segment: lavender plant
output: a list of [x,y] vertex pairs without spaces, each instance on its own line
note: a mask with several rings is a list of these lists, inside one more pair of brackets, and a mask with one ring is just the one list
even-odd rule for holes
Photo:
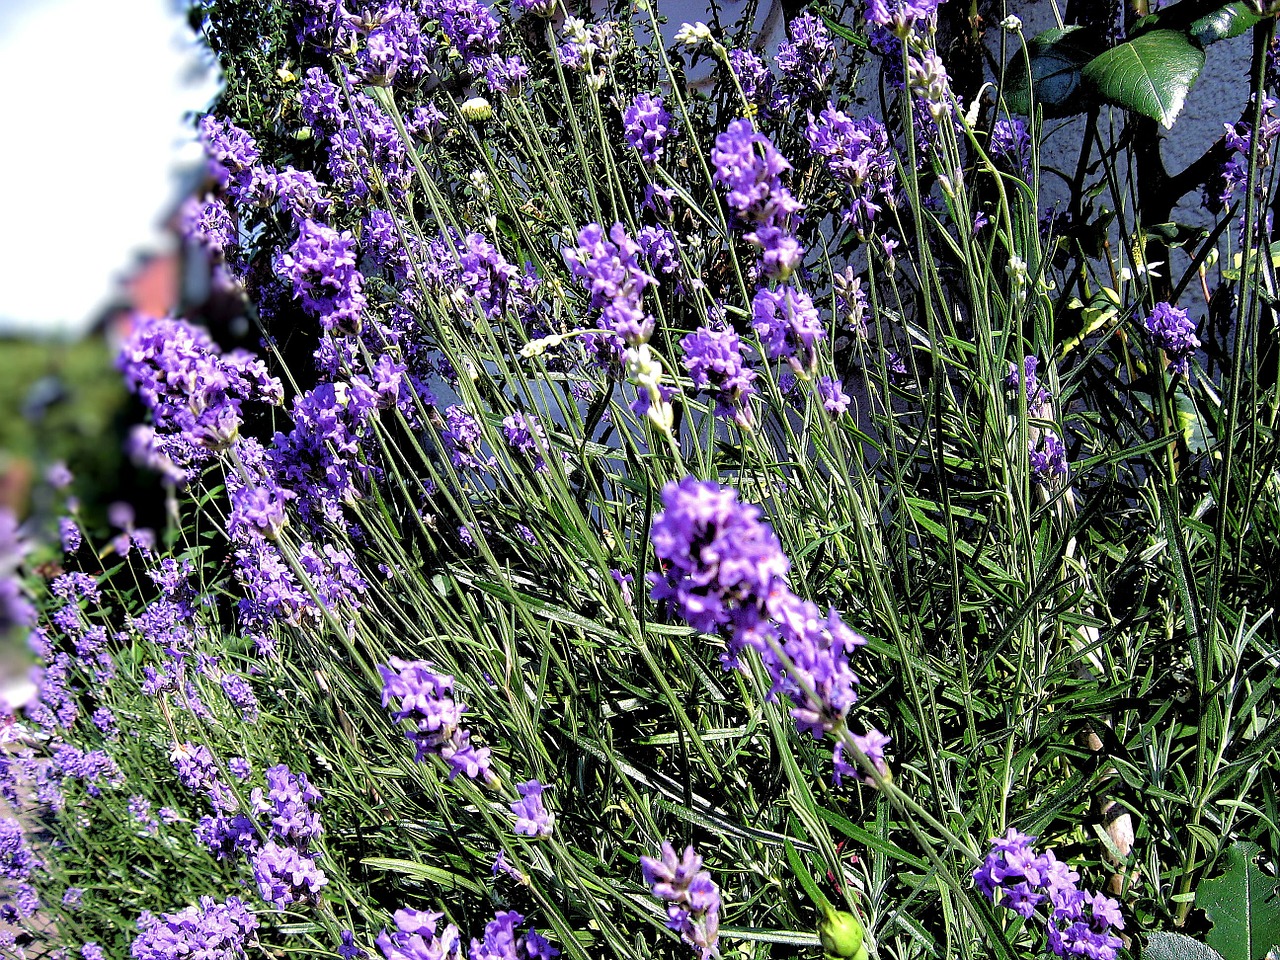
[[[1119,956],[1151,932],[1192,925],[1196,887],[1236,837],[1275,847],[1275,577],[1275,385],[1258,382],[1272,268],[1258,192],[1274,137],[1231,131],[1235,179],[1247,155],[1244,210],[1228,208],[1170,285],[1143,253],[1154,225],[1126,217],[1122,130],[1086,146],[1068,212],[1042,208],[1041,114],[1014,117],[1000,93],[963,98],[951,85],[934,1],[799,14],[771,62],[719,21],[683,25],[667,47],[659,8],[588,20],[550,2],[256,3],[206,0],[191,15],[228,75],[227,95],[200,124],[211,180],[185,217],[189,237],[256,331],[246,350],[179,318],[140,318],[118,366],[149,414],[130,446],[167,484],[168,529],[148,538],[119,516],[125,549],[66,519],[61,562],[18,574],[27,547],[0,516],[0,616],[31,632],[38,698],[7,722],[0,788],[21,819],[0,823],[9,953],[151,958],[333,955],[390,960],[700,957]],[[1258,20],[1254,102],[1260,116],[1273,19]],[[1213,310],[1236,300],[1235,350],[1215,352]],[[883,110],[869,114],[851,80],[860,65],[878,74]],[[695,60],[714,64],[708,84],[688,83]],[[1011,18],[999,42],[1023,43]]]

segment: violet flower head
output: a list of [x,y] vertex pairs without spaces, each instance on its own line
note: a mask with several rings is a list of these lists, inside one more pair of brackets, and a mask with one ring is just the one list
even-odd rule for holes
[[834,417],[844,414],[848,409],[852,399],[843,390],[840,380],[827,376],[823,376],[818,379],[816,386],[825,411]]
[[251,174],[252,169],[258,165],[261,156],[255,141],[248,133],[230,122],[221,120],[211,115],[206,115],[199,122],[200,138],[210,162],[213,174],[225,188],[229,183]]
[[1038,437],[1030,440],[1029,461],[1036,482],[1042,485],[1048,485],[1054,478],[1067,475],[1069,469],[1065,445],[1057,433],[1050,429],[1044,429]]
[[796,99],[805,100],[819,95],[829,88],[834,73],[836,51],[834,41],[822,20],[806,12],[788,23],[789,40],[779,45],[776,62],[783,79],[783,88]]
[[1031,136],[1026,124],[1021,118],[997,119],[992,128],[989,145],[992,155],[1005,163],[1007,167],[1020,175],[1024,176],[1029,172],[1031,156]]
[[26,842],[24,829],[18,820],[4,817],[0,822],[0,877],[12,880],[28,880],[42,865]]
[[792,167],[777,150],[770,139],[757,132],[749,120],[736,120],[716,140],[711,159],[715,165],[714,180],[726,190],[726,199],[737,223],[750,227],[743,235],[747,241],[761,250],[763,272],[776,279],[786,279],[803,260],[804,250],[792,232],[790,218],[804,208],[781,182],[781,175]]
[[55,489],[61,491],[67,490],[74,481],[74,476],[64,461],[58,460],[49,466],[45,473],[45,480]]
[[353,931],[348,929],[340,931],[340,941],[335,951],[342,960],[364,960],[367,956],[367,952],[355,944]]
[[797,374],[812,372],[817,364],[816,344],[825,338],[826,332],[816,308],[807,293],[790,285],[784,285],[772,290],[764,288],[758,290],[753,300],[753,327],[770,359],[787,359]]
[[681,934],[682,939],[698,951],[702,960],[718,955],[718,937],[721,902],[719,890],[710,873],[702,868],[702,859],[690,845],[679,858],[670,842],[664,841],[660,858],[640,856],[644,879],[654,896],[666,903],[668,915],[667,927]]
[[231,509],[228,519],[228,535],[235,540],[247,540],[263,537],[269,540],[276,540],[288,522],[286,504],[296,496],[292,493],[269,482],[259,485],[236,484],[230,488]]
[[230,897],[223,903],[216,903],[212,897],[202,897],[197,906],[190,906],[178,912],[157,917],[146,912],[137,922],[139,932],[129,949],[134,960],[175,960],[180,957],[199,957],[203,960],[244,960],[246,943],[258,927],[257,918],[238,897]]
[[64,553],[73,554],[79,551],[82,544],[82,535],[79,527],[73,518],[64,516],[59,518],[59,536]]
[[36,617],[36,611],[26,594],[18,575],[18,570],[30,547],[21,532],[17,518],[8,507],[0,506],[0,635],[14,627],[34,625]]
[[502,426],[504,436],[511,447],[528,458],[536,472],[546,472],[547,466],[542,450],[546,449],[547,438],[541,425],[533,415],[517,411],[503,419]]
[[578,246],[565,251],[564,258],[570,272],[590,294],[590,308],[601,311],[599,325],[633,347],[646,342],[654,330],[654,319],[645,312],[643,297],[644,290],[657,281],[640,266],[642,250],[639,244],[629,236],[621,223],[615,223],[606,234],[602,225],[593,223],[583,228],[578,235]]
[[557,6],[556,0],[512,0],[512,10],[526,12],[543,17],[553,17]]
[[329,80],[322,68],[313,66],[306,71],[300,87],[300,101],[302,118],[309,125],[326,132],[333,132],[345,121],[345,112],[342,106],[342,90]]
[[765,602],[773,592],[783,589],[790,564],[769,524],[762,522],[760,508],[739,502],[736,490],[689,477],[667,484],[662,492],[664,510],[654,520],[650,536],[657,558],[663,562],[665,574],[649,573],[654,601],[669,603],[696,630],[711,633],[727,630],[734,634],[759,630],[767,617]]
[[[871,762],[882,776],[888,777],[890,773],[883,751],[893,739],[873,728],[861,735],[852,735],[853,743]],[[833,754],[834,783],[839,786],[845,776],[857,778],[859,774],[858,769],[844,758],[844,744],[842,740],[836,744]],[[876,781],[869,775],[862,779],[868,786],[876,786]]]
[[750,427],[752,420],[748,399],[755,391],[753,384],[756,374],[746,363],[744,347],[737,333],[727,328],[704,326],[685,336],[680,343],[683,352],[682,363],[696,386],[711,393],[715,400],[716,412],[721,415],[734,417],[743,427]]
[[255,881],[262,899],[278,909],[297,903],[313,903],[318,901],[321,890],[329,881],[313,857],[303,853],[293,846],[283,846],[269,839],[251,860]]
[[545,788],[538,780],[531,780],[516,785],[522,799],[510,804],[510,809],[516,817],[514,828],[516,833],[531,837],[542,838],[550,836],[554,831],[555,815],[547,810],[542,799]]
[[866,10],[866,18],[869,24],[885,28],[900,39],[907,37],[912,31],[917,23],[928,23],[935,15],[942,0],[869,0]]
[[1005,379],[1005,384],[1014,390],[1023,392],[1025,396],[1029,415],[1041,418],[1048,418],[1051,398],[1048,391],[1037,376],[1039,361],[1035,355],[1024,356],[1021,372],[1015,363],[1010,362],[1008,375]]
[[757,650],[773,682],[768,696],[785,695],[792,701],[791,713],[799,729],[817,738],[838,728],[856,699],[857,678],[849,667],[849,656],[866,641],[845,625],[833,609],[824,616],[816,605],[793,594],[786,580],[790,564],[770,526],[760,521],[760,508],[740,503],[734,490],[687,477],[678,483],[668,483],[662,493],[664,510],[653,521],[650,540],[665,573],[649,575],[654,600],[667,603],[698,631],[720,633],[728,646],[721,658],[726,669],[737,667],[746,648]]
[[549,960],[559,955],[558,950],[531,928],[523,937],[519,936],[516,929],[524,919],[522,915],[513,911],[500,911],[486,926],[483,939],[472,939],[467,960],[538,960],[542,958]]
[[1077,888],[1079,875],[1055,856],[1052,849],[1038,855],[1033,845],[1036,838],[1010,828],[1004,837],[992,838],[992,846],[983,863],[972,874],[977,889],[992,901],[1028,920],[1033,919],[1042,905],[1046,906],[1045,932],[1049,951],[1060,957],[1084,960],[1115,960],[1123,942],[1111,931],[1124,929],[1124,921],[1117,902],[1101,894],[1091,894]]
[[471,779],[490,779],[490,749],[471,744],[469,731],[460,728],[461,717],[467,707],[453,700],[453,677],[436,673],[426,661],[407,661],[393,657],[387,666],[378,666],[384,682],[382,702],[385,709],[398,701],[398,706],[390,710],[396,722],[407,721],[412,725],[406,736],[416,747],[415,762],[421,762],[430,755],[440,756],[450,767],[449,779],[453,779],[460,773]]
[[867,116],[856,120],[840,110],[826,108],[816,118],[810,117],[806,130],[806,138],[812,153],[822,158],[827,171],[844,187],[848,205],[843,216],[855,229],[860,238],[865,239],[877,216],[886,204],[895,203],[896,165],[887,130],[883,124],[873,116]]
[[493,465],[493,460],[479,454],[483,433],[479,421],[459,405],[452,405],[445,410],[445,426],[441,433],[445,448],[453,465],[460,469],[487,469]]
[[665,141],[673,134],[672,117],[665,108],[662,97],[641,92],[623,113],[624,133],[628,143],[638,151],[643,162],[650,167],[657,164],[662,157]]
[[250,799],[252,808],[273,839],[305,849],[308,841],[319,837],[323,831],[320,818],[313,808],[321,799],[321,794],[308,780],[304,772],[294,774],[287,765],[281,764],[267,769],[264,773],[269,789],[253,788]]
[[384,960],[462,960],[462,950],[459,931],[452,923],[438,930],[438,923],[444,914],[437,912],[402,909],[394,912],[395,931],[390,933],[384,928],[375,941]]
[[726,190],[726,199],[732,211],[741,220],[762,223],[799,212],[802,206],[782,183],[781,176],[792,169],[791,164],[781,155],[768,137],[756,131],[750,120],[741,119],[731,122],[726,131],[718,135],[711,156],[714,180]]
[[1144,328],[1154,344],[1165,351],[1175,372],[1185,375],[1189,372],[1189,361],[1195,350],[1202,345],[1196,334],[1196,325],[1187,312],[1166,302],[1157,303],[1143,322]]
[[663,226],[644,226],[636,233],[636,240],[642,250],[644,258],[655,273],[676,278],[675,289],[677,293],[683,292],[682,276],[684,271],[677,249],[677,238],[670,230]]
[[301,299],[305,310],[318,318],[325,329],[338,333],[358,333],[362,327],[365,302],[363,291],[363,276],[357,268],[356,243],[350,231],[338,231],[320,222],[304,219],[299,226],[298,235],[293,244],[277,258],[275,269],[281,277],[291,282],[294,296]]
[[270,376],[264,363],[241,350],[223,354],[205,331],[184,321],[138,316],[131,336],[122,347],[116,361],[128,386],[151,411],[157,432],[151,441],[158,446],[157,453],[181,455],[190,463],[200,450],[223,450],[235,440],[241,420],[241,402],[252,399],[274,405],[283,401],[283,388],[279,380]]
[[751,50],[735,49],[729,52],[729,65],[747,101],[747,105],[761,121],[767,120],[775,107],[779,105],[773,75],[760,57]]

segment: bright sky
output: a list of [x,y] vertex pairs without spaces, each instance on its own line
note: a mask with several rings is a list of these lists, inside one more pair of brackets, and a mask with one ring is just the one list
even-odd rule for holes
[[0,185],[0,332],[71,333],[86,326],[115,290],[115,282],[141,251],[159,248],[165,241],[157,226],[176,200],[178,168],[196,163],[201,153],[182,117],[186,111],[203,109],[217,90],[214,73],[203,67],[175,0],[0,0]]

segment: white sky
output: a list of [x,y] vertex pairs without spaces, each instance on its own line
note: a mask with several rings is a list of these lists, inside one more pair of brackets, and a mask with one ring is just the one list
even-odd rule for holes
[[72,333],[84,327],[115,292],[116,282],[142,250],[157,249],[164,241],[156,226],[176,200],[176,169],[196,162],[201,154],[183,117],[186,111],[203,109],[216,91],[215,74],[202,66],[175,0],[0,0],[0,332]]

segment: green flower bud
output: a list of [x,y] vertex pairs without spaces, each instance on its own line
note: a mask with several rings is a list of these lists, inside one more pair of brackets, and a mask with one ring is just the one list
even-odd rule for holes
[[836,958],[853,958],[853,960],[866,960],[866,951],[864,945],[864,928],[858,918],[849,912],[830,910],[818,924],[818,934],[826,956]]

